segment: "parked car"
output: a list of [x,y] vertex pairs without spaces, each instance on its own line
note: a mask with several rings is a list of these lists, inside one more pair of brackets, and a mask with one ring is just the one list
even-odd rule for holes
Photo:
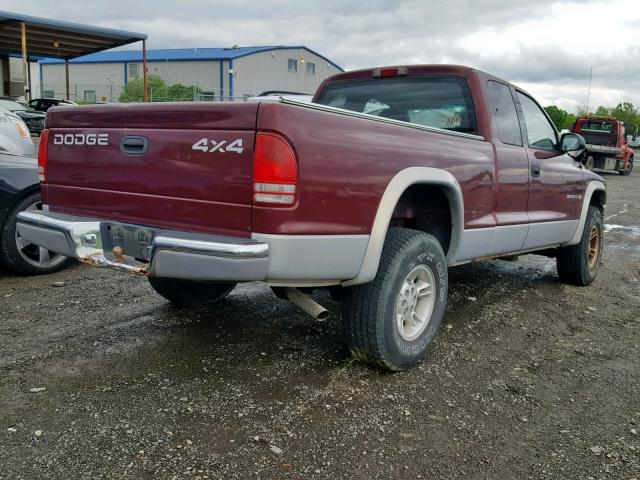
[[70,106],[77,105],[76,103],[69,100],[62,99],[48,98],[36,98],[38,99],[33,99],[28,102],[30,107],[35,110],[42,112],[46,112],[50,108],[53,106]]
[[635,150],[640,148],[640,141],[639,128],[640,126],[636,124],[634,130],[634,134],[632,135],[627,135],[627,145],[631,148]]
[[15,272],[25,274],[40,274],[53,272],[65,267],[72,260],[45,248],[36,246],[25,239],[16,231],[16,221],[18,213],[25,211],[40,211],[42,206],[35,149],[27,128],[19,117],[4,110],[0,110],[0,266]]
[[584,156],[584,162],[587,169],[591,170],[595,169],[617,171],[622,175],[629,175],[633,168],[635,151],[627,143],[624,123],[614,118],[591,116],[577,118],[573,126],[572,131],[583,136],[586,142],[586,152]]
[[461,66],[428,65],[376,68],[338,74],[322,82],[311,104],[282,98],[277,102],[112,105],[51,109],[39,151],[46,211],[20,213],[18,231],[29,241],[77,258],[88,264],[148,276],[152,288],[173,303],[187,305],[219,301],[231,292],[238,281],[265,281],[283,298],[287,298],[320,320],[328,313],[307,295],[310,289],[328,287],[341,302],[345,337],[355,358],[396,372],[414,365],[424,357],[444,317],[448,290],[448,267],[488,258],[511,257],[528,251],[556,258],[560,280],[577,285],[590,285],[599,270],[603,241],[603,209],[607,197],[603,180],[576,161],[586,146],[583,137],[570,132],[560,136],[541,106],[523,90],[489,74]]
[[44,113],[30,109],[22,104],[9,97],[0,97],[0,107],[13,113],[21,118],[25,123],[29,129],[29,132],[39,134],[43,129],[46,116]]

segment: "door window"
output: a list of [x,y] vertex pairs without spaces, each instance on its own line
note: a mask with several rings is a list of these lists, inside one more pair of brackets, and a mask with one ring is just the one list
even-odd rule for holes
[[522,93],[518,92],[518,98],[522,107],[526,127],[527,131],[528,143],[531,147],[549,150],[555,150],[557,147],[557,138],[556,131],[547,118],[543,110],[530,98]]
[[522,146],[522,138],[518,116],[510,89],[507,85],[493,81],[488,81],[488,91],[491,103],[493,115],[498,137],[502,143],[519,146]]

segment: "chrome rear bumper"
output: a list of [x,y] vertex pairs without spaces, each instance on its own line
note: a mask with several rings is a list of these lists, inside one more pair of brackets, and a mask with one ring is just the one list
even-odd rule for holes
[[117,223],[130,231],[140,230],[144,235],[141,239],[143,258],[135,258],[127,254],[126,249],[122,254],[114,248],[114,242],[106,233],[107,226],[116,222],[105,222],[95,219],[48,212],[21,212],[18,216],[17,229],[21,236],[30,242],[66,256],[74,257],[87,264],[146,275],[205,281],[249,281],[265,279],[269,263],[269,245],[265,242],[249,239],[184,232]]

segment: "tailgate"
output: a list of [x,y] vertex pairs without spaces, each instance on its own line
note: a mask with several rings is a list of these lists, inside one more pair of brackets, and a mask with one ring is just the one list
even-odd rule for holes
[[253,149],[258,103],[182,103],[178,104],[146,104],[56,108],[50,111],[47,123],[49,128],[47,172],[47,185],[43,188],[45,199],[52,211],[173,229],[233,235],[249,236],[251,228],[251,182]]

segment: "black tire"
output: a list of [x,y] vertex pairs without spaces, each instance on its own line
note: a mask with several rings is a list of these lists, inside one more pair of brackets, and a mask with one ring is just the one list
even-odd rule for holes
[[593,156],[589,156],[585,162],[585,168],[590,171],[593,171],[594,169],[594,158]]
[[[579,244],[568,247],[560,248],[556,258],[558,274],[561,281],[565,283],[582,286],[586,286],[592,283],[596,276],[600,267],[603,243],[603,220],[601,211],[596,206],[590,206],[588,211],[583,233]],[[594,247],[592,240],[594,231],[598,238],[597,245]]]
[[40,255],[45,250],[33,245],[19,248],[16,234],[17,214],[30,208],[35,209],[41,208],[41,193],[37,191],[28,194],[18,200],[9,211],[5,220],[4,224],[0,225],[0,265],[12,272],[25,275],[36,275],[54,273],[68,266],[74,259],[65,257],[46,251],[47,257]]
[[[343,326],[347,343],[354,358],[374,366],[391,371],[400,371],[416,365],[423,359],[442,322],[447,302],[448,276],[446,258],[438,241],[432,236],[421,231],[402,228],[390,228],[386,237],[377,274],[373,281],[347,289],[343,305]],[[425,272],[424,267],[430,270],[433,277],[433,304],[430,315],[425,315],[425,328],[412,339],[406,339],[400,331],[405,325],[400,326],[396,315],[399,301],[408,276],[417,269]]]
[[174,304],[181,306],[194,306],[208,304],[217,302],[225,298],[235,287],[236,283],[203,282],[161,277],[148,277],[149,283],[157,293]]
[[633,167],[633,157],[631,157],[627,165],[627,168],[623,170],[619,171],[619,174],[626,176],[631,174]]

